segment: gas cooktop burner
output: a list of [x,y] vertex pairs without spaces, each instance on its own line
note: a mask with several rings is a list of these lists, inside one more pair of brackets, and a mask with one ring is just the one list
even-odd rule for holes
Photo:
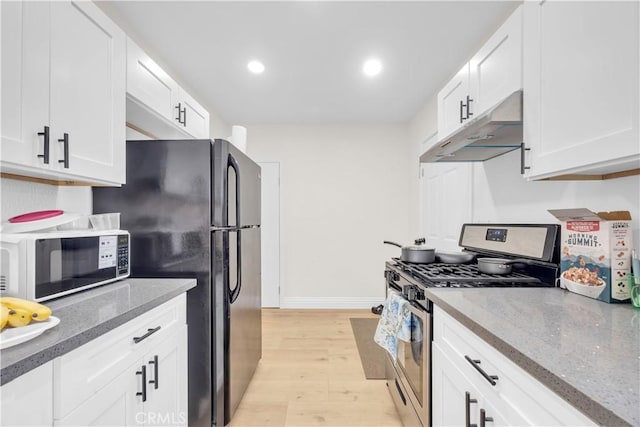
[[512,286],[541,285],[540,279],[522,273],[514,272],[504,275],[481,273],[476,264],[445,264],[439,263],[423,264],[419,264],[404,262],[394,257],[393,262],[398,269],[407,273],[427,286],[438,287],[471,287]]

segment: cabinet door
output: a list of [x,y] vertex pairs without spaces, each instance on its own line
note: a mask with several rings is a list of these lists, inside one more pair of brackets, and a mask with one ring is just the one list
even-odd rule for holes
[[[126,45],[124,32],[111,21],[92,2],[51,2],[50,74],[50,97],[52,132],[52,143],[58,145],[59,155],[51,161],[59,166],[59,170],[92,180],[120,183],[125,182],[125,107]],[[63,137],[64,133],[68,133],[68,163],[62,163],[65,159]]]
[[575,2],[548,1],[544,2],[524,2],[524,85],[526,89],[524,100],[524,141],[531,149],[528,159],[530,170],[529,177],[542,178],[563,173],[588,172],[611,172],[638,167],[640,157],[639,106],[639,38],[640,2]]
[[[451,362],[447,356],[438,345],[434,342],[432,346],[432,421],[434,426],[462,426],[479,423],[478,415],[479,407],[478,402],[479,394],[467,379]],[[467,402],[466,392],[471,400]]]
[[127,369],[111,381],[108,385],[101,389],[65,417],[54,421],[54,426],[128,426],[141,425],[145,422],[142,410],[143,406],[142,397],[135,394],[142,391],[142,377],[140,368],[142,364],[137,364]]
[[153,349],[145,358],[147,373],[147,382],[148,398],[144,405],[144,411],[145,423],[149,425],[169,425],[173,426],[186,425],[188,420],[187,407],[187,325],[182,325],[178,332],[167,338]]
[[472,118],[489,109],[514,92],[522,88],[522,7],[519,7],[492,36],[470,61],[470,86],[471,100],[469,108]]
[[53,419],[52,401],[53,397],[53,381],[52,362],[48,362],[13,380],[0,388],[0,425],[5,426],[51,426]]
[[177,108],[179,93],[179,87],[175,81],[163,70],[137,45],[131,39],[127,38],[127,76],[126,89],[128,94],[142,104],[169,122],[178,125],[176,118],[178,113]]
[[438,133],[441,137],[445,138],[457,129],[462,126],[466,115],[466,108],[461,107],[461,103],[466,103],[466,98],[469,93],[469,64],[467,63],[443,89],[438,94],[437,100],[438,102]]
[[45,3],[19,2],[0,2],[1,14],[1,66],[1,115],[1,156],[3,164],[42,168],[47,169],[52,162],[54,145],[49,148],[49,159],[37,156],[45,154],[44,135],[38,135],[49,123],[48,97],[49,93],[49,63],[48,59],[49,45],[48,35],[49,21],[49,6]]
[[209,138],[209,113],[188,94],[183,90],[181,90],[181,101],[184,109],[183,122],[185,129],[189,134],[196,138]]
[[444,250],[454,251],[459,250],[458,242],[460,230],[463,223],[470,222],[472,218],[472,165],[459,163],[427,163],[421,165],[421,216],[423,223],[421,227],[422,232],[426,237],[429,244]]

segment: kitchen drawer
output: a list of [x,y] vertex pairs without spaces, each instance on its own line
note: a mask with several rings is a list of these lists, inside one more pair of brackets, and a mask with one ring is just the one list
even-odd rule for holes
[[[505,356],[439,308],[434,308],[434,340],[469,379],[473,381],[475,387],[490,401],[502,408],[504,415],[512,425],[595,425],[588,418]],[[468,361],[465,356],[482,361],[479,365],[487,374],[497,376],[496,384],[492,385]]]
[[[162,341],[180,326],[186,324],[186,293],[179,296],[130,321],[76,349],[54,360],[54,419],[61,419],[77,406],[106,385],[142,357],[149,347]],[[143,337],[147,333],[147,337],[136,343],[133,337]]]

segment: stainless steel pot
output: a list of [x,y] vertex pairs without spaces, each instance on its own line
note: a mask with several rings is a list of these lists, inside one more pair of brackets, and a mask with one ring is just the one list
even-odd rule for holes
[[397,243],[389,241],[385,241],[382,243],[393,245],[401,248],[401,255],[400,260],[411,263],[423,263],[421,264],[433,263],[435,260],[435,249],[420,245],[412,246],[403,246]]
[[513,264],[526,264],[530,265],[532,261],[525,259],[514,259],[492,258],[478,258],[477,260],[478,270],[483,273],[490,274],[498,274],[505,275],[511,273]]

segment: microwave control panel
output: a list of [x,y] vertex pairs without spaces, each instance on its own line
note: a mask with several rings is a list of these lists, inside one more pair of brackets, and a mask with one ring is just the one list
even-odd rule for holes
[[117,272],[118,276],[123,275],[127,275],[129,272],[129,234],[117,235]]

